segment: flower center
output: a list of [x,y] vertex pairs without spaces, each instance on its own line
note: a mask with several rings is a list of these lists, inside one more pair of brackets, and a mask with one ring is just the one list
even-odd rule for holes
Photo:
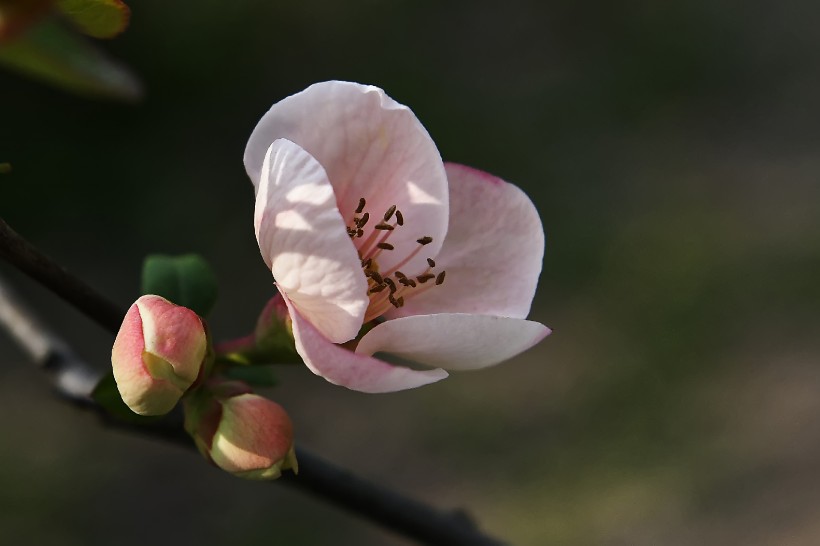
[[399,308],[403,306],[406,299],[424,292],[435,286],[441,285],[445,279],[445,271],[434,272],[437,263],[431,258],[427,258],[428,267],[424,272],[413,277],[406,276],[400,269],[419,253],[423,247],[434,241],[431,236],[425,236],[417,240],[418,246],[388,271],[381,271],[378,262],[379,255],[383,252],[392,252],[395,247],[387,241],[393,233],[404,225],[404,219],[400,210],[394,205],[388,208],[378,223],[372,224],[370,213],[366,211],[366,198],[360,198],[353,220],[347,228],[347,232],[351,239],[362,239],[357,246],[363,271],[368,281],[368,294],[370,302],[364,318],[364,324],[379,317],[392,308]]

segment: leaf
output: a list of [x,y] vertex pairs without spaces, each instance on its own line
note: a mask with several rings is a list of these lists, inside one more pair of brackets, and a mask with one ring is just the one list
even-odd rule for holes
[[262,365],[252,365],[250,366],[232,366],[225,369],[224,375],[229,378],[243,381],[254,386],[263,387],[270,387],[275,386],[278,382],[272,366]]
[[57,7],[85,34],[97,38],[112,38],[123,32],[128,25],[130,17],[130,8],[120,0],[58,0]]
[[201,316],[205,316],[215,304],[217,296],[217,283],[215,275],[210,267],[203,258],[195,254],[188,254],[180,256],[150,255],[145,260],[142,273],[142,293],[159,295],[174,303],[190,308]]
[[108,372],[98,383],[91,394],[92,399],[105,409],[108,413],[117,418],[129,422],[147,424],[158,420],[161,417],[153,417],[143,416],[133,412],[123,401],[120,395],[112,372]]
[[32,28],[18,39],[0,48],[0,64],[17,70],[61,88],[82,95],[104,97],[135,102],[142,94],[141,85],[137,79],[128,69],[109,58],[80,35],[73,31],[65,28],[53,20],[47,20]]

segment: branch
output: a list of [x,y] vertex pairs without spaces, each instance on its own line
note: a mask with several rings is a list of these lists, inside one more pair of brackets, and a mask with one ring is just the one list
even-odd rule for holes
[[[297,451],[299,475],[285,474],[277,482],[309,492],[342,509],[369,520],[393,531],[426,544],[448,546],[468,545],[503,546],[502,542],[483,534],[463,511],[444,512],[363,479],[300,447]],[[182,428],[179,420],[165,419],[151,426],[129,424],[112,418],[92,400],[90,395],[100,376],[73,353],[68,345],[47,329],[0,280],[0,323],[22,347],[35,364],[47,373],[59,394],[79,406],[97,414],[106,425],[129,430],[193,449],[194,445]],[[0,219],[0,255],[18,268],[69,302],[112,334],[116,334],[125,312],[36,249]]]

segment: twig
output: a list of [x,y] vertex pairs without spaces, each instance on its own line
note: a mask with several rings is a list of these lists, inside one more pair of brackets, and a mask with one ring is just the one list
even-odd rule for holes
[[[482,533],[463,511],[444,512],[358,477],[301,447],[297,452],[300,470],[299,475],[285,474],[276,482],[307,491],[347,511],[368,519],[393,531],[426,544],[446,546],[470,545],[483,546],[499,546],[503,543]],[[75,355],[65,343],[47,329],[11,292],[0,278],[0,323],[23,348],[37,365],[47,372],[58,392],[69,400],[100,415],[107,425],[124,428],[190,448],[194,445],[176,420],[169,419],[150,426],[129,424],[110,417],[91,399],[90,394],[100,375]],[[74,277],[27,242],[0,219],[0,255],[24,272],[68,301],[111,333],[116,333],[125,311],[110,302],[81,280]]]

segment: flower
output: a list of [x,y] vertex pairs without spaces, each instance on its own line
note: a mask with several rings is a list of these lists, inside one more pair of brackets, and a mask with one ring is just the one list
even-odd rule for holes
[[[521,190],[489,174],[457,164],[444,164],[432,139],[410,109],[392,100],[380,88],[333,80],[314,85],[273,105],[256,126],[245,149],[244,164],[256,190],[254,224],[260,251],[289,310],[296,350],[310,369],[332,383],[365,392],[388,392],[421,386],[447,377],[447,370],[478,369],[501,362],[533,346],[550,332],[544,325],[526,320],[540,273],[544,244],[543,226],[533,204]],[[372,356],[379,352],[434,368],[423,370],[394,365]]]
[[201,319],[190,309],[176,305],[157,295],[143,295],[131,306],[125,316],[112,348],[112,365],[114,377],[122,399],[131,410],[142,415],[161,415],[169,412],[198,377],[207,353],[207,337]]
[[211,381],[186,400],[185,427],[194,440],[201,453],[217,466],[237,476],[249,479],[274,479],[279,477],[284,469],[298,470],[293,443],[293,427],[289,416],[279,404],[253,393],[248,385],[238,381]]

